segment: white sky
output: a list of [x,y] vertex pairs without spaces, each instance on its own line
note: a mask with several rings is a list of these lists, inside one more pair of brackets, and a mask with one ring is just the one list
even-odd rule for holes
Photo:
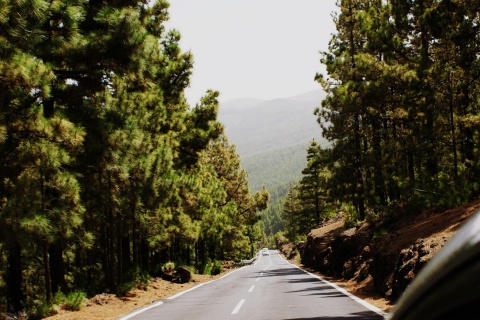
[[208,89],[220,91],[219,100],[223,102],[239,98],[255,98],[267,100],[292,96],[321,88],[314,80],[315,73],[325,70],[320,62],[320,51],[327,51],[328,43],[336,29],[330,13],[336,11],[335,0],[170,0],[168,29],[176,28],[183,35],[180,44],[183,51],[191,51],[194,58],[194,66],[190,87],[185,91],[190,105],[195,105]]

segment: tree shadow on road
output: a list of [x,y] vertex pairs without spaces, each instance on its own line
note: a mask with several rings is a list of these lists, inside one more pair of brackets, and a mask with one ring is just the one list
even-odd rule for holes
[[299,318],[295,318],[281,319],[284,320],[337,320],[382,320],[385,318],[381,315],[373,315],[372,317],[372,312],[366,311],[362,312],[357,312],[347,316],[323,316],[319,317]]

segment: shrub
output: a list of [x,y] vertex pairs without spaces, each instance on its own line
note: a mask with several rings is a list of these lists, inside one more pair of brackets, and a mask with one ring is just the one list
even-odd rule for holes
[[[33,320],[42,319],[57,314],[59,310],[59,306],[58,304],[54,304],[48,303],[44,301],[43,302],[35,301],[35,304],[32,309],[31,312],[30,316],[27,318]],[[13,318],[16,319],[16,317]],[[23,318],[18,318],[21,319]]]
[[138,269],[134,271],[129,273],[124,282],[120,284],[117,288],[116,293],[121,296],[125,295],[130,291],[135,288],[142,290],[147,290],[150,283],[152,279],[150,275],[144,272],[140,272]]
[[213,264],[210,275],[216,275],[220,274],[223,271],[223,267],[220,261],[214,259]]
[[174,271],[175,269],[175,263],[170,261],[166,263],[162,266],[162,272],[165,273],[170,273]]
[[208,262],[204,264],[199,264],[198,269],[199,274],[211,274],[212,267],[212,263],[210,261],[206,261]]
[[223,266],[221,262],[215,259],[214,261],[208,260],[205,264],[201,264],[198,266],[198,270],[199,274],[217,275],[223,272]]
[[60,292],[54,295],[53,300],[53,305],[60,305],[63,309],[73,311],[79,311],[84,305],[85,300],[87,296],[85,292],[78,290],[65,294]]
[[67,310],[74,311],[79,311],[84,305],[85,300],[87,295],[83,292],[78,290],[70,293],[66,296],[66,299],[63,304],[63,308]]
[[344,221],[344,228],[347,229],[354,227],[356,224],[358,219],[357,214],[354,207],[351,205],[347,204],[343,204],[341,208],[342,213],[343,211]]
[[307,235],[305,234],[300,234],[295,237],[295,245],[300,244],[298,243],[306,242],[307,238]]

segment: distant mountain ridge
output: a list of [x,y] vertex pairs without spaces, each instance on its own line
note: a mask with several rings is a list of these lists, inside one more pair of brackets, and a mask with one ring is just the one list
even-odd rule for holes
[[237,151],[241,158],[243,167],[249,175],[249,184],[252,191],[256,191],[264,185],[269,189],[275,188],[279,185],[297,181],[301,176],[301,171],[306,165],[306,150],[313,138],[321,145],[328,143],[321,135],[321,130],[313,113],[315,108],[319,106],[326,95],[324,91],[320,89],[291,97],[266,101],[251,98],[239,99],[220,103],[219,112],[219,121],[225,125],[225,131],[230,143],[236,145]]

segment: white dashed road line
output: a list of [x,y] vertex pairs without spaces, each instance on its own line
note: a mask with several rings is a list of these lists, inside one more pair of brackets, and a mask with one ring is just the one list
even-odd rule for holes
[[252,285],[248,291],[248,292],[252,292],[254,289],[255,285]]
[[233,315],[238,313],[240,309],[245,301],[245,299],[244,299],[240,300],[240,301],[232,312],[231,314]]

